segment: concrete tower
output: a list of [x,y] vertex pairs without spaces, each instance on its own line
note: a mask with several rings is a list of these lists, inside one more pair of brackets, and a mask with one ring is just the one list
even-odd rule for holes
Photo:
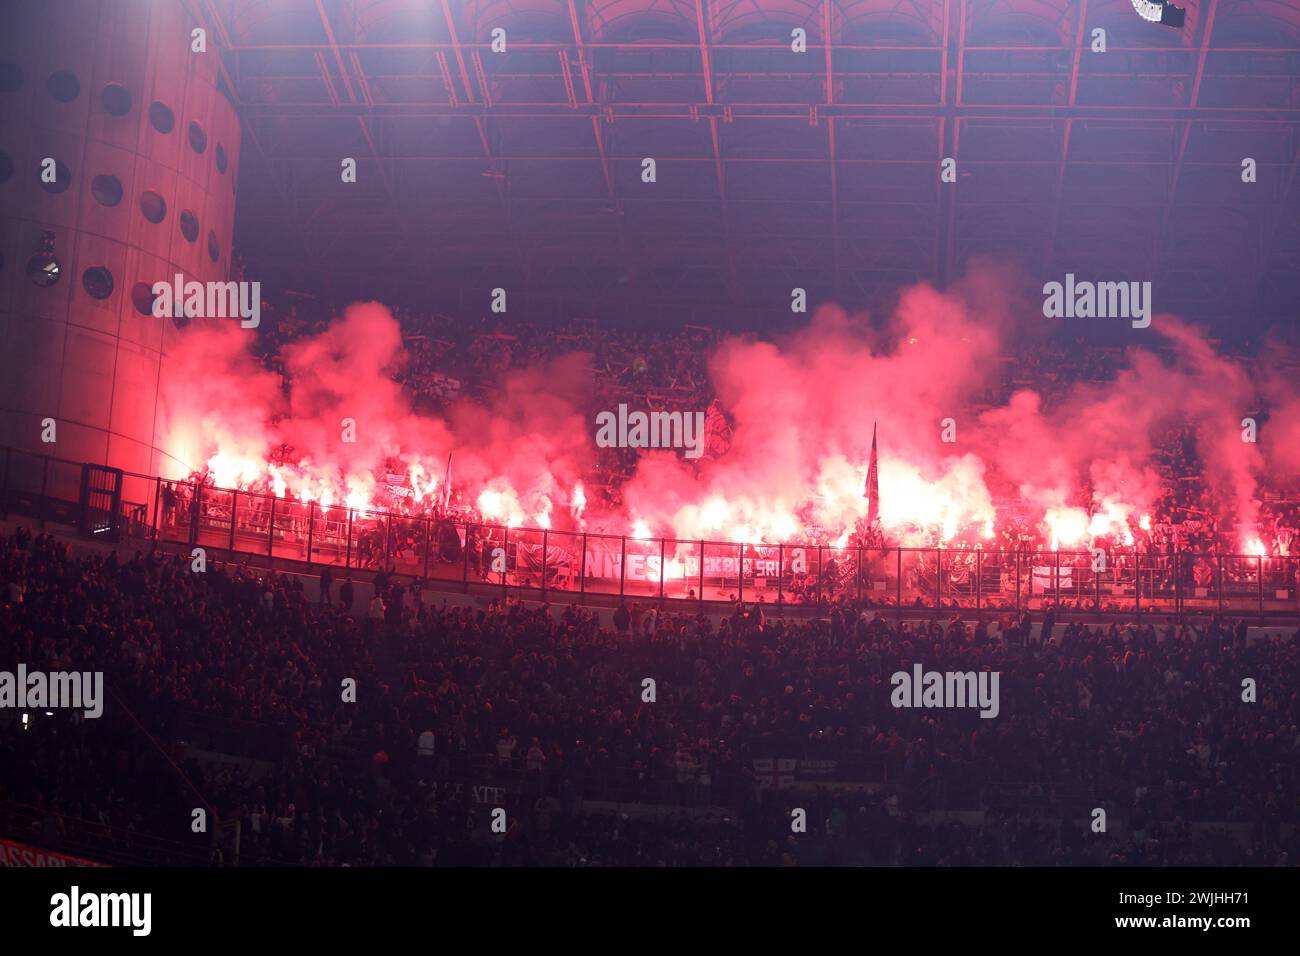
[[[239,119],[219,80],[219,54],[210,35],[204,52],[196,52],[189,4],[151,0],[45,0],[3,4],[0,14],[0,445],[65,459],[103,463],[144,474],[174,474],[184,468],[162,446],[158,386],[180,330],[177,320],[152,316],[151,285],[178,274],[204,282],[228,277],[240,140]],[[77,469],[58,467],[49,476],[49,494],[75,499]],[[40,487],[39,476],[13,474],[9,487]],[[10,455],[12,470],[41,467],[26,455]],[[56,442],[42,442],[45,419],[56,422]],[[57,269],[39,254],[51,242]]]

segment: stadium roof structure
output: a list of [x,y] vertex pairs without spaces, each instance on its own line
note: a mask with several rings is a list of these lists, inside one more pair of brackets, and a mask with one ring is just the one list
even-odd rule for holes
[[[510,287],[511,302],[584,314],[595,308],[658,308],[686,320],[788,312],[791,288],[807,288],[811,299],[861,304],[914,279],[948,282],[976,255],[1011,257],[1043,281],[1067,272],[1155,282],[1158,310],[1210,317],[1289,315],[1300,294],[1300,5],[1291,0],[1188,0],[1181,30],[1148,23],[1122,0],[185,0],[216,32],[225,81],[245,124],[236,237],[249,260],[325,286],[359,276],[370,290],[413,284],[486,305],[492,287]],[[356,157],[360,181],[341,184],[340,161]],[[941,183],[940,162],[957,160],[957,182]],[[656,159],[656,182],[641,181],[645,157]],[[1246,158],[1257,163],[1257,183],[1241,181]],[[792,50],[795,29],[806,31],[806,51]],[[1092,50],[1097,28],[1105,30],[1106,52]],[[505,53],[491,49],[497,28],[504,29]]]

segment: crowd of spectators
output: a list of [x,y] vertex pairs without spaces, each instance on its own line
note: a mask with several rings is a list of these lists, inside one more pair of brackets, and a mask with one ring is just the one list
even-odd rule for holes
[[[611,408],[622,402],[642,409],[699,411],[714,400],[706,366],[717,331],[692,326],[647,330],[598,325],[592,320],[576,319],[558,325],[533,323],[491,314],[475,320],[398,307],[393,312],[401,325],[407,357],[398,375],[416,407],[431,413],[443,412],[456,398],[477,395],[511,369],[530,367],[573,351],[589,355],[593,386],[591,408]],[[1161,552],[1171,550],[1242,552],[1241,527],[1255,526],[1264,553],[1287,557],[1300,526],[1300,489],[1281,488],[1264,501],[1262,513],[1245,523],[1234,513],[1236,494],[1208,486],[1193,427],[1175,423],[1154,437],[1160,488],[1150,516],[1150,528],[1136,533],[1139,550]],[[1123,349],[1036,341],[1006,359],[982,401],[988,406],[1003,404],[1015,389],[1033,387],[1049,406],[1079,382],[1099,384],[1113,380],[1126,361]],[[258,341],[267,362],[274,366],[280,348],[292,339],[321,332],[337,314],[337,310],[315,299],[300,297],[279,308],[268,304]],[[616,508],[621,504],[621,486],[636,471],[638,450],[614,447],[597,450],[593,473],[585,481],[591,503]],[[1051,548],[1039,525],[1019,530],[1010,523],[998,530],[1004,547]]]
[[[591,407],[612,408],[623,402],[640,409],[697,411],[707,407],[712,397],[706,369],[710,345],[718,340],[714,330],[691,326],[655,331],[600,326],[588,319],[542,324],[489,315],[474,320],[396,306],[392,313],[401,325],[406,356],[397,375],[416,409],[432,414],[442,413],[458,398],[474,397],[498,385],[503,375],[513,369],[531,367],[574,352],[589,356],[592,386]],[[293,297],[280,306],[267,302],[256,345],[268,366],[279,369],[279,351],[292,340],[321,333],[339,314],[337,309],[309,297]],[[635,471],[636,454],[634,449],[600,449],[589,484],[592,494],[613,505],[618,502],[618,486]]]
[[[1289,864],[1295,858],[1300,807],[1300,647],[1291,635],[1248,640],[1245,625],[1207,619],[1194,625],[1069,627],[1044,635],[1027,616],[973,624],[955,619],[901,622],[841,600],[821,619],[784,620],[755,605],[716,620],[648,604],[603,611],[502,602],[458,607],[381,575],[371,596],[289,575],[212,561],[204,572],[166,553],[74,552],[65,542],[21,529],[0,539],[0,625],[15,660],[33,669],[104,672],[105,716],[97,721],[61,713],[0,735],[0,824],[11,838],[116,858],[230,861],[230,845],[190,831],[192,808],[207,807],[217,822],[240,824],[239,864],[365,865],[1022,864]],[[999,672],[999,716],[983,720],[976,710],[898,709],[891,704],[891,675],[920,663],[928,670]],[[508,811],[505,833],[493,832],[489,819],[497,805]],[[782,779],[783,759],[793,779],[812,766],[824,782]],[[790,829],[794,807],[807,810],[807,833]],[[1096,807],[1108,812],[1108,833],[1089,828]],[[1242,701],[1246,677],[1257,686],[1257,701]]]

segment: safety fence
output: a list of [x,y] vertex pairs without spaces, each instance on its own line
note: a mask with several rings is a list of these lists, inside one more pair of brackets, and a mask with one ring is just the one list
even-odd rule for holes
[[[1165,553],[917,548],[883,548],[804,543],[762,544],[652,538],[506,526],[425,515],[360,510],[152,476],[123,473],[120,532],[131,539],[179,544],[349,572],[384,571],[430,582],[569,596],[605,595],[649,599],[820,606],[845,597],[883,608],[1021,611],[1052,607],[1103,614],[1208,613],[1278,617],[1296,616],[1300,557],[1185,552]],[[70,524],[78,523],[83,464],[6,448],[0,499],[2,510]]]

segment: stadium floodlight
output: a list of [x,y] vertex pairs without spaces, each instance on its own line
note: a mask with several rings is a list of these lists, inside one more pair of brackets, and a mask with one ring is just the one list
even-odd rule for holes
[[61,276],[61,265],[55,254],[55,232],[45,231],[42,236],[40,248],[27,262],[26,273],[30,281],[44,289],[58,282]]
[[1147,21],[1173,27],[1183,27],[1185,20],[1185,9],[1173,5],[1165,0],[1158,2],[1154,0],[1132,0],[1132,4],[1136,12]]

